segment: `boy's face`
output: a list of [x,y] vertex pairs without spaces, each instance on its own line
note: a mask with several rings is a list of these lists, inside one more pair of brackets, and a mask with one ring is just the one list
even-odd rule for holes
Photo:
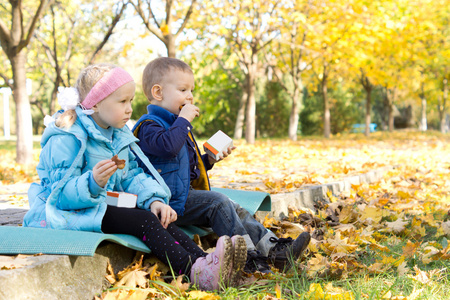
[[[159,87],[159,92],[156,89],[156,96],[154,93],[153,97],[156,99],[155,104],[167,110],[176,115],[178,115],[180,111],[180,106],[187,104],[194,104],[193,92],[195,85],[194,80],[194,76],[192,72],[187,72],[175,69],[170,71],[164,78]],[[160,93],[159,97],[159,99],[157,94]]]

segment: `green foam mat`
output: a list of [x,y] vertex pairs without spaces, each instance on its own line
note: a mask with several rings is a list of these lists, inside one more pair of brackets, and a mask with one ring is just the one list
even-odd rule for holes
[[[130,235],[120,234],[109,234],[81,231],[59,230],[42,228],[0,226],[0,254],[7,254],[11,255],[20,254],[36,254],[40,253],[47,254],[72,255],[79,256],[93,256],[99,244],[104,241],[108,241],[116,243],[138,251],[149,253],[150,249],[140,240],[136,237]],[[267,211],[271,211],[271,199],[269,193],[238,190],[234,190],[222,188],[213,188],[212,190],[225,194],[231,199],[238,203],[252,214],[259,210]],[[184,226],[180,228],[191,238],[196,234],[203,236],[209,234],[213,231],[209,228],[193,226]]]
[[224,188],[212,188],[213,191],[219,192],[226,195],[231,199],[239,204],[253,215],[259,210],[264,211],[271,211],[271,199],[270,194],[264,192],[254,191],[237,190]]
[[136,250],[149,253],[150,249],[141,241],[136,237],[130,235],[118,234],[107,234],[82,231],[60,230],[42,228],[0,226],[0,254],[36,254],[40,253],[47,254],[72,255],[81,256],[93,256],[99,244],[104,241],[110,241],[130,248]]

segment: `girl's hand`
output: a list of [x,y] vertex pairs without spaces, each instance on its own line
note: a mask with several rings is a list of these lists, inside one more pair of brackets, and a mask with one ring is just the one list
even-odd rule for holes
[[104,188],[109,179],[114,173],[117,169],[116,165],[111,159],[107,159],[99,162],[94,166],[93,171],[93,177],[95,181],[100,187]]
[[153,201],[150,207],[151,211],[151,212],[155,214],[160,220],[162,226],[166,229],[170,223],[175,222],[177,219],[177,214],[170,206],[163,203],[159,201]]
[[221,155],[219,156],[219,160],[215,160],[213,157],[209,156],[208,157],[209,162],[211,165],[224,159],[231,154],[232,151],[236,149],[236,147],[228,147],[226,151],[223,151]]

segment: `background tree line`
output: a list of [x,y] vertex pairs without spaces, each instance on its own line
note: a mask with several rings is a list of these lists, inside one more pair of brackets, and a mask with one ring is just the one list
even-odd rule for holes
[[[3,63],[0,67],[3,86],[9,86],[13,92],[17,137],[17,162],[26,164],[31,161],[32,135],[43,131],[43,116],[57,111],[56,95],[58,86],[73,86],[80,69],[93,62],[109,62],[118,64],[131,72],[139,85],[142,69],[149,60],[161,55],[181,58],[191,65],[196,77],[195,98],[203,113],[194,124],[199,135],[209,136],[220,128],[236,138],[245,137],[247,142],[254,143],[256,137],[288,137],[295,141],[299,134],[322,134],[326,137],[350,129],[354,123],[366,123],[365,134],[369,135],[369,124],[375,121],[381,129],[392,130],[396,127],[416,126],[425,131],[429,127],[446,131],[450,49],[450,6],[448,0],[423,1],[389,0],[349,0],[301,0],[217,1],[177,0],[155,1],[146,0],[100,1],[10,0],[0,4],[0,41]],[[147,103],[138,85],[133,117],[137,119],[145,110]],[[26,95],[25,78],[33,79],[33,95]]]

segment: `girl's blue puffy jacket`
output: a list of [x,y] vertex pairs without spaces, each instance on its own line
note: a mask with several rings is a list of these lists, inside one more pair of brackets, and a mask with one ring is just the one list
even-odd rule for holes
[[[24,218],[23,226],[101,232],[101,223],[106,210],[106,191],[123,191],[137,195],[137,207],[148,211],[152,202],[156,200],[168,204],[170,197],[170,190],[142,152],[136,144],[137,140],[126,126],[120,129],[114,129],[112,141],[103,136],[95,126],[94,121],[77,108],[77,121],[68,129],[56,127],[55,122],[51,122],[45,130],[41,140],[42,149],[37,171],[42,183],[31,185],[28,193],[30,208]],[[117,169],[99,195],[94,198],[91,194],[89,188],[89,178],[92,174],[92,169],[99,161],[112,158],[116,154],[127,163],[123,170]],[[153,176],[145,174],[137,164],[135,154],[152,172]]]

